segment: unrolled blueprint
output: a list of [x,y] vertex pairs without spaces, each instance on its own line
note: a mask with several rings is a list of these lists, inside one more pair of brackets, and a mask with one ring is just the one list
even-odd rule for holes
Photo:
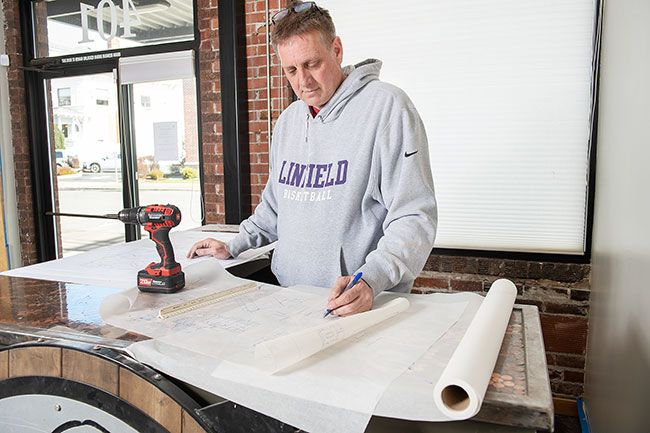
[[[97,248],[86,253],[6,271],[1,275],[50,280],[56,280],[75,283],[107,286],[119,288],[127,288],[136,286],[136,274],[150,263],[160,261],[154,242],[148,239],[142,239],[137,241]],[[218,262],[222,267],[226,268],[250,261],[263,255],[273,249],[274,243],[262,248],[249,250],[234,259],[224,260],[217,260],[211,257],[203,257],[191,259],[186,259],[186,254],[195,242],[210,237],[226,242],[232,239],[237,233],[224,233],[191,231],[170,231],[170,239],[174,248],[175,257],[186,273],[188,268],[203,261]],[[191,283],[186,274],[186,282]]]
[[[375,310],[407,300],[409,309],[274,374],[259,368],[255,354],[257,347],[306,333],[323,325],[322,312],[327,290],[307,286],[275,291],[273,286],[260,287],[261,303],[239,300],[239,305],[225,308],[226,314],[219,318],[204,313],[204,318],[229,329],[203,329],[196,333],[189,328],[131,346],[132,353],[141,361],[188,383],[261,412],[307,431],[362,433],[372,414],[405,419],[439,421],[468,418],[478,410],[485,391],[484,383],[493,369],[494,355],[498,352],[503,334],[503,324],[508,322],[514,299],[513,284],[501,279],[491,288],[487,300],[475,293],[408,295],[385,293],[376,298]],[[467,390],[467,409],[456,409],[440,401],[441,390],[450,384]],[[266,310],[294,311],[287,315],[266,315],[273,322],[264,326],[252,319],[257,308]],[[290,308],[274,308],[276,303]],[[227,338],[231,331],[238,335]]]
[[[153,340],[136,343],[129,348],[137,359],[177,378],[308,431],[362,431],[380,399],[393,380],[409,369],[458,319],[466,309],[467,299],[433,295],[429,296],[385,293],[376,298],[373,311],[355,318],[322,317],[329,289],[310,287],[281,288],[260,283],[257,290],[168,319],[156,318],[160,308],[202,296],[211,291],[227,290],[248,281],[231,276],[212,267],[203,271],[202,283],[169,297],[157,297],[131,290],[107,299],[102,310],[106,321],[110,324],[151,336]],[[256,348],[311,329],[315,330],[319,343],[355,329],[348,338],[311,355],[277,371],[273,375],[261,367],[255,355]],[[377,313],[386,319],[361,331],[357,330],[358,322],[373,323]],[[203,263],[194,269],[204,268]]]

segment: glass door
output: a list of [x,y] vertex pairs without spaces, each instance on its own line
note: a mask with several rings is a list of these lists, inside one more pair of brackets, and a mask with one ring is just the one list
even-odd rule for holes
[[[30,116],[30,149],[34,171],[32,187],[38,260],[48,260],[67,256],[98,247],[140,238],[140,230],[115,220],[100,219],[101,215],[117,213],[120,209],[159,202],[177,204],[183,211],[183,227],[201,224],[197,131],[194,52],[198,47],[195,13],[197,6],[194,0],[147,0],[121,1],[50,0],[20,2],[20,14],[24,19],[25,58],[30,67],[25,70],[26,99]],[[121,68],[131,60],[127,73]],[[134,55],[148,52],[157,53],[145,56]],[[173,98],[173,104],[163,98]]]
[[181,209],[182,219],[178,229],[186,229],[200,226],[202,221],[201,208],[201,192],[199,178],[196,90],[194,77],[132,84],[133,106],[133,128],[135,135],[133,142],[137,163],[138,200],[141,205],[154,204],[172,204]]
[[182,220],[177,230],[201,226],[203,217],[201,198],[196,86],[193,51],[183,51],[119,59],[118,71],[45,79],[50,148],[57,257],[65,257],[102,246],[119,243],[149,235],[144,231],[116,220],[99,218],[107,214],[115,214],[124,208],[154,204],[173,204],[181,210]]
[[[117,87],[113,72],[50,79],[45,81],[48,104],[48,119],[52,168],[52,180],[55,212],[65,214],[100,215],[118,212],[123,206],[120,140]],[[118,221],[85,217],[55,216],[55,222],[58,257],[69,256],[101,246],[124,242],[124,224]]]
[[[194,74],[194,57],[192,51],[178,52],[137,56],[120,59],[120,83],[123,89],[122,94],[127,95],[130,100],[128,105],[130,124],[129,140],[135,162],[136,180],[135,196],[139,205],[158,204],[173,204],[181,210],[182,219],[177,230],[201,226],[203,219],[201,197],[198,133],[196,80]],[[142,227],[141,236],[146,235]]]

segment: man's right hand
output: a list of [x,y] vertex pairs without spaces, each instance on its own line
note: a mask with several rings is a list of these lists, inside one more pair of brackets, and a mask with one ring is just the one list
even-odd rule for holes
[[206,256],[212,256],[218,259],[228,259],[232,257],[227,245],[223,242],[212,238],[206,238],[206,239],[196,242],[191,248],[187,254],[187,258],[192,258]]

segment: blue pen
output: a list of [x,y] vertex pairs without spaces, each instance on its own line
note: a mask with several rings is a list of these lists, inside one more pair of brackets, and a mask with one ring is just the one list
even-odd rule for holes
[[[339,296],[347,290],[351,288],[360,280],[362,276],[362,272],[358,272],[354,277],[352,280],[341,293]],[[327,309],[323,317],[325,318],[333,312],[333,310]]]

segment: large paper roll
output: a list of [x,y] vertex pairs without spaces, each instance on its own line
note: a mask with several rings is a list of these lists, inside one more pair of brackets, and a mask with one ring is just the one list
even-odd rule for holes
[[466,332],[447,365],[434,389],[434,400],[439,409],[451,419],[467,419],[477,414],[480,408],[492,373],[498,356],[507,325],[509,321],[517,293],[516,287],[510,280],[500,279],[494,282]]

